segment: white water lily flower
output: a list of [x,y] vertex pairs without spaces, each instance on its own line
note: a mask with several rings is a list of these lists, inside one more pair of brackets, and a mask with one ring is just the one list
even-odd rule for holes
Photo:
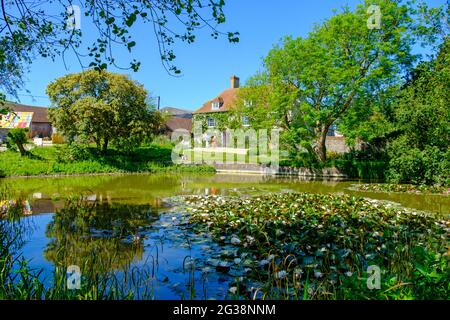
[[287,272],[283,270],[284,271],[280,271],[276,273],[276,278],[281,279],[286,278],[288,274]]
[[248,236],[247,234],[246,238],[247,242],[251,243],[250,244],[254,242],[255,240],[255,238],[251,236]]
[[240,264],[242,260],[239,258],[235,258],[234,261],[234,263],[238,265],[239,264]]
[[353,273],[349,271],[344,274],[348,277],[350,277],[354,274]]
[[237,292],[237,287],[231,287],[229,290],[230,293],[232,294],[236,294]]
[[241,242],[241,240],[235,236],[234,235],[231,239],[231,244],[235,245],[239,245]]
[[261,260],[259,263],[260,266],[264,266],[270,263],[270,261],[266,260]]
[[321,278],[323,275],[323,273],[317,271],[317,272],[314,273],[314,276],[317,278]]
[[274,259],[276,257],[272,254],[268,256],[268,260],[270,261]]
[[300,269],[296,269],[294,272],[295,276],[298,278],[300,278],[302,276],[303,272],[304,271]]

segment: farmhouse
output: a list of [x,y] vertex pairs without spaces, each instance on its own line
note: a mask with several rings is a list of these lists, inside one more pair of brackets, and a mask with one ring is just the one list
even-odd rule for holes
[[233,75],[230,80],[231,84],[230,88],[225,90],[213,99],[208,101],[202,105],[199,109],[194,112],[194,121],[198,119],[203,116],[207,116],[207,121],[208,127],[215,127],[217,124],[217,115],[221,113],[225,113],[231,110],[235,106],[237,101],[237,97],[240,87],[240,80],[238,76]]
[[[193,121],[205,122],[207,127],[210,128],[226,127],[232,118],[228,113],[235,107],[238,101],[238,95],[240,88],[240,78],[234,75],[230,79],[230,88],[225,90],[216,97],[206,102],[198,109],[193,113]],[[329,152],[344,153],[351,151],[345,143],[345,137],[343,136],[337,131],[335,126],[332,126],[327,135],[326,147]],[[242,116],[241,123],[243,127],[249,126],[249,122],[247,116]],[[222,132],[221,141],[225,145],[228,138],[226,132]]]

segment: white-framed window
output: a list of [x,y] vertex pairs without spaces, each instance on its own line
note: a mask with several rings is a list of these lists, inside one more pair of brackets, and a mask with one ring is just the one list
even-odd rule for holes
[[216,126],[216,122],[215,118],[211,118],[211,117],[207,119],[208,128],[209,127],[214,127]]
[[212,101],[211,107],[213,111],[218,110],[219,110],[220,106],[220,102],[218,101],[214,101],[213,103]]
[[249,121],[249,117],[247,116],[242,116],[242,122],[243,126],[248,126],[250,125]]
[[248,108],[252,107],[253,105],[253,101],[251,100],[244,100],[244,106]]

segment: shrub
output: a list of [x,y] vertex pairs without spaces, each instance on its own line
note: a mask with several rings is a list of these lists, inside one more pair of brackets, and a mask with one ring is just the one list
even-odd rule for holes
[[88,145],[80,144],[73,143],[71,144],[62,146],[57,149],[56,156],[56,161],[59,163],[63,163],[75,161],[82,161],[91,159],[92,155]]
[[63,136],[57,133],[53,133],[51,139],[53,144],[62,144],[64,143],[64,139]]
[[416,148],[398,150],[392,158],[389,163],[388,179],[393,182],[421,184],[431,184],[450,185],[450,151],[444,152],[435,147],[427,146],[423,151]]
[[341,154],[337,152],[333,151],[327,151],[327,160],[331,160],[342,159],[344,156],[344,154]]
[[144,145],[159,145],[159,146],[172,148],[174,145],[174,144],[168,136],[164,135],[158,135],[149,139],[145,139],[143,142]]
[[292,154],[292,158],[289,160],[282,160],[279,165],[285,166],[289,166],[307,168],[320,168],[325,163],[319,163],[316,158],[310,154],[305,152],[304,153],[300,153]]
[[385,178],[385,174],[386,162],[384,161],[353,160],[347,160],[337,159],[339,160],[328,161],[328,167],[335,167],[345,173],[349,178],[358,179],[380,180]]

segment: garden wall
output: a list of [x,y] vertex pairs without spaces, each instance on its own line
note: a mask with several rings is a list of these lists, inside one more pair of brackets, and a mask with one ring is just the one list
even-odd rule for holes
[[344,179],[349,177],[337,168],[312,169],[306,168],[284,167],[279,167],[277,171],[265,165],[249,164],[215,164],[214,167],[218,173],[232,173],[255,174],[269,175],[288,176],[315,177],[324,177],[342,178]]

